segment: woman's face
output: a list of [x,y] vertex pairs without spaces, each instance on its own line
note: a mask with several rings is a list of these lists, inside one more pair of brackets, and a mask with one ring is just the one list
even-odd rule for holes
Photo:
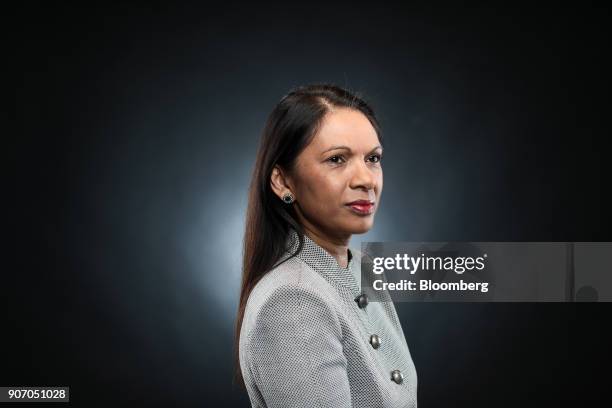
[[[375,130],[365,115],[358,110],[343,108],[338,108],[325,115],[322,125],[310,144],[298,156],[295,169],[291,175],[289,187],[296,199],[293,205],[305,226],[333,237],[343,237],[347,235],[364,233],[372,228],[383,185],[383,173],[380,161],[382,150]],[[374,204],[370,206],[348,205],[358,200],[365,200]]]

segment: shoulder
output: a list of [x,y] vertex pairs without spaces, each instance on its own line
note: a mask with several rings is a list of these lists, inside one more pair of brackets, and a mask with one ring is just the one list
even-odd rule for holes
[[299,258],[293,257],[279,265],[264,275],[251,291],[246,305],[242,329],[245,335],[258,326],[264,325],[268,327],[282,320],[286,323],[288,318],[299,324],[306,324],[310,321],[314,321],[324,319],[336,322],[337,318],[335,316],[337,308],[334,304],[335,295],[334,290],[323,277],[313,270]]
[[267,302],[272,298],[284,293],[311,293],[316,294],[331,288],[322,276],[316,272],[298,257],[292,257],[274,268],[265,274],[255,286],[251,292],[247,304],[250,309],[256,308],[260,305]]

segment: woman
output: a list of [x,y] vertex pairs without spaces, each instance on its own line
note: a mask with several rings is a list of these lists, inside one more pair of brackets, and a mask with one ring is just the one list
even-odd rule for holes
[[383,186],[381,133],[374,111],[359,97],[335,85],[321,84],[297,88],[281,99],[270,115],[264,129],[251,183],[246,222],[242,284],[236,329],[238,380],[245,385],[253,407],[416,407],[417,376],[393,302],[368,302],[367,296],[360,291],[360,268],[359,253],[348,248],[351,235],[364,233],[372,228]]

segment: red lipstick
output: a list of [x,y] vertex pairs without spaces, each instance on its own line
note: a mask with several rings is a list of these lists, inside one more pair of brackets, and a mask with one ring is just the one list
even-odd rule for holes
[[368,215],[372,213],[374,208],[374,202],[369,200],[357,200],[347,204],[348,207],[355,213],[361,215]]

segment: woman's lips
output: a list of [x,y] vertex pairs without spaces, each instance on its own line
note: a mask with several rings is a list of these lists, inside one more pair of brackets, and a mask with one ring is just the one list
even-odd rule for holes
[[363,202],[354,202],[346,205],[354,212],[360,215],[367,215],[372,213],[374,209],[374,205],[373,203]]

